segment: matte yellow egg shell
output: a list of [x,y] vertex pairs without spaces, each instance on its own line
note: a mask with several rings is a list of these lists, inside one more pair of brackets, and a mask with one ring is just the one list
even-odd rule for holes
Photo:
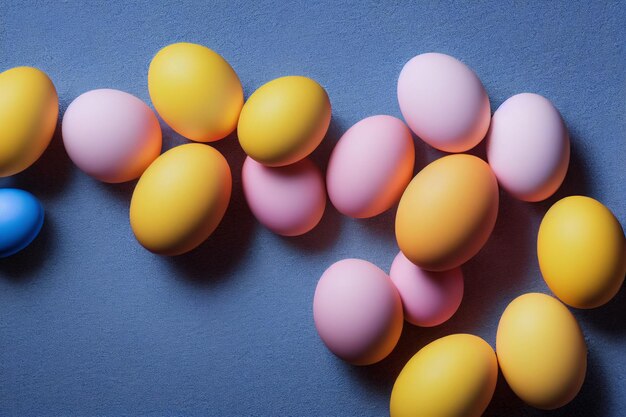
[[38,69],[30,67],[16,67],[0,73],[0,177],[10,176],[25,170],[37,160],[49,145],[55,130],[59,109],[57,92],[51,80],[45,73]]
[[521,399],[530,405],[542,409],[553,409],[563,406],[572,400],[580,390],[585,377],[587,362],[585,341],[578,323],[567,307],[553,297],[538,293],[530,293],[520,296],[511,302],[505,310],[498,325],[496,341],[496,350],[500,367],[509,386]]
[[621,225],[608,208],[592,198],[581,196],[571,196],[556,202],[544,216],[539,229],[537,243],[537,252],[540,268],[544,279],[554,294],[565,303],[576,308],[594,308],[605,304],[616,295],[623,283],[626,272],[626,243]]
[[204,46],[190,43],[176,43],[165,47],[158,52],[151,62],[148,73],[148,86],[151,99],[157,111],[164,121],[180,134],[192,140],[200,142],[210,142],[224,138],[235,130],[243,102],[243,90],[239,78],[228,62],[217,53]]
[[331,105],[326,91],[316,82],[310,78],[299,76],[287,76],[270,81],[262,86],[252,94],[243,107],[238,124],[238,135],[241,146],[250,157],[258,162],[268,166],[282,166],[294,163],[309,155],[322,141],[328,129],[331,117]]
[[137,240],[146,248],[155,253],[165,255],[178,255],[194,249],[210,236],[222,219],[230,200],[232,185],[231,171],[225,158],[214,148],[203,144],[186,144],[169,150],[156,159],[141,176],[133,193],[130,209],[130,223]]
[[390,417],[414,417],[418,416],[441,417],[478,417],[484,412],[492,397],[496,386],[498,372],[496,355],[490,345],[479,337],[467,334],[454,334],[434,341],[423,348],[410,359],[400,373],[393,387],[390,403]]

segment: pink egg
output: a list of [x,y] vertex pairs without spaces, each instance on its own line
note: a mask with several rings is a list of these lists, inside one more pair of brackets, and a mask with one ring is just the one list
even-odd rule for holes
[[402,121],[394,117],[385,115],[377,115],[361,120],[345,132],[336,145],[330,157],[326,178],[327,189],[331,201],[338,211],[350,217],[365,218],[377,215],[388,209],[399,200],[412,177],[415,157],[414,145],[410,131]]
[[408,322],[417,326],[430,327],[438,325],[448,320],[457,310],[462,300],[464,289],[463,275],[461,269],[457,267],[451,270],[439,272],[426,271],[412,263],[400,252],[394,260],[391,267],[390,276],[400,295],[404,311],[404,317]]
[[303,234],[314,228],[319,222],[325,210],[326,198],[325,186],[321,172],[315,164],[308,159],[304,159],[294,164],[281,167],[267,167],[247,156],[242,169],[242,180],[244,193],[248,204],[253,214],[262,224],[275,233],[285,236],[295,236]]
[[326,270],[318,282],[314,297],[313,308],[315,325],[322,340],[333,353],[344,360],[356,365],[367,365],[375,363],[385,358],[397,344],[403,327],[403,318],[401,301],[397,291],[388,275],[378,267],[367,261],[356,259],[345,259],[335,263]]
[[508,98],[494,113],[487,139],[487,153],[488,161],[501,186],[519,200],[534,202],[543,200],[554,194],[563,181],[567,171],[570,155],[570,145],[568,133],[560,114],[550,101],[539,95],[531,93],[523,93]]
[[161,129],[154,113],[144,102],[128,93],[111,89],[99,89],[84,93],[74,100],[67,109],[63,118],[62,127],[63,142],[70,159],[84,172],[104,182],[113,183],[120,183],[138,178],[156,157],[160,154],[162,143]]
[[424,141],[437,149],[448,152],[464,152],[478,144],[487,133],[490,119],[490,105],[488,96],[481,82],[475,73],[463,63],[448,55],[437,53],[425,53],[412,58],[403,68],[399,77],[397,91],[400,109],[409,127]]

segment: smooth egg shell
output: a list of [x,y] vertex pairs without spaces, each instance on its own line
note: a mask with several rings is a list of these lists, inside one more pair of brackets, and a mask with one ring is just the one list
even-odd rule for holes
[[415,157],[414,145],[410,131],[402,121],[394,117],[385,115],[377,115],[361,120],[345,132],[336,145],[330,157],[326,178],[329,197],[334,206],[343,214],[356,218],[365,218],[375,216],[385,211],[398,201],[412,177]]
[[44,220],[44,211],[42,206],[38,199],[28,192],[18,189],[5,188],[0,190],[0,258],[8,257],[20,251],[29,245],[38,235],[42,227]]

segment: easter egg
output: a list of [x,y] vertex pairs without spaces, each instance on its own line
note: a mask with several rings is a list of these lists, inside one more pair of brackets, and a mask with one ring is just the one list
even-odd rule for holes
[[609,302],[617,293],[623,284],[626,271],[626,242],[622,228],[619,222],[609,209],[594,199],[582,196],[569,196],[555,203],[546,213],[539,228],[537,243],[537,251],[540,269],[545,281],[555,295],[566,304],[578,308],[594,308]]
[[469,67],[453,57],[439,53],[424,53],[413,58],[405,64],[398,79],[397,92],[400,109],[405,120],[413,132],[432,147],[448,152],[461,152],[471,149],[485,137],[490,123],[490,105],[488,96],[479,78]]
[[368,365],[378,362],[388,356],[398,342],[403,326],[403,320],[401,300],[389,276],[379,268],[367,261],[356,259],[346,259],[334,263],[324,272],[317,285],[314,296],[313,309],[315,325],[320,337],[330,351],[342,359],[356,365]]
[[327,173],[327,186],[330,199],[337,210],[346,215],[356,218],[373,217],[387,210],[400,199],[402,193],[412,178],[415,154],[411,133],[404,123],[395,117],[384,115],[377,115],[361,120],[345,132],[336,145],[330,157]]
[[137,179],[160,153],[162,144],[161,131],[157,118],[152,111],[143,101],[128,93],[112,89],[97,89],[82,94],[69,105],[63,117],[62,131],[65,148],[71,160],[84,172],[104,182],[118,183]]
[[165,47],[158,52],[150,63],[148,74],[148,86],[150,96],[156,110],[166,123],[176,132],[189,139],[200,142],[210,142],[224,138],[235,130],[244,101],[242,85],[236,73],[227,61],[214,51],[201,45],[189,43],[175,43]]
[[413,417],[418,416],[441,417],[479,417],[486,409],[493,395],[497,381],[498,369],[496,356],[491,346],[481,338],[468,334],[454,334],[436,340],[425,346],[410,359],[399,374],[393,387],[390,403],[390,417]]
[[38,69],[30,67],[16,67],[0,73],[0,177],[6,177],[19,173],[33,164],[41,155],[49,144],[55,131],[59,108],[57,92],[51,80],[45,73]]
[[488,161],[502,188],[520,200],[534,202],[543,200],[551,196],[559,188],[567,172],[570,154],[570,146],[568,133],[560,114],[550,101],[540,95],[529,93],[522,93],[509,98],[494,113],[487,138],[487,153]]
[[130,208],[130,223],[137,240],[147,249],[155,253],[165,255],[177,255],[190,251],[207,239],[219,224],[228,206],[231,194],[232,180],[230,168],[225,158],[214,148],[201,144],[186,144],[171,149],[160,156],[148,167],[139,180],[133,193]]
[[491,234],[497,217],[499,200],[497,180],[487,164],[482,160],[474,156],[463,154],[444,156],[429,164],[416,175],[405,190],[398,207],[395,225],[396,239],[401,250],[410,261],[424,269],[434,271],[443,271],[456,268],[471,258],[480,250]]
[[259,88],[248,99],[241,112],[237,130],[240,143],[245,152],[256,161],[268,166],[282,166],[294,163],[306,157],[320,144],[328,129],[331,116],[331,105],[326,91],[315,81],[309,78],[300,76],[287,76],[272,80]]
[[579,325],[568,309],[556,299],[547,295],[538,293],[529,293],[518,297],[507,306],[499,322],[496,339],[496,350],[500,367],[503,375],[511,389],[524,401],[530,405],[542,409],[555,409],[568,403],[576,396],[584,381],[587,362],[585,341]]
[[40,231],[44,221],[44,211],[38,199],[29,192],[17,189],[6,188],[0,190],[0,258],[7,257],[20,251],[26,247],[36,238]]
[[242,169],[242,181],[245,198],[253,214],[262,224],[275,233],[285,236],[294,236],[303,234],[314,228],[319,222],[325,210],[326,194],[322,175],[318,167],[308,159],[304,159],[292,165],[281,167],[267,167],[247,156]]
[[429,327],[436,326],[448,320],[457,310],[461,303],[464,290],[463,274],[460,268],[439,272],[429,271],[422,269],[408,260],[401,251],[393,261],[390,272],[390,276],[400,295],[404,311],[404,319],[415,326]]

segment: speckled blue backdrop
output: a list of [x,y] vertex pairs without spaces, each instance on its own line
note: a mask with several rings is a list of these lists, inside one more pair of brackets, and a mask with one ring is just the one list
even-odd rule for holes
[[[58,132],[42,159],[22,174],[0,181],[0,186],[16,186],[31,191],[45,203],[47,219],[40,237],[23,253],[0,261],[0,416],[244,415],[384,416],[393,382],[403,364],[424,344],[452,332],[474,332],[493,344],[499,316],[509,301],[525,291],[548,291],[538,272],[534,241],[542,214],[556,199],[572,193],[595,196],[613,210],[623,226],[626,222],[626,7],[624,2],[514,2],[405,3],[315,2],[300,0],[289,5],[284,2],[192,2],[0,1],[0,69],[29,64],[45,70],[55,81],[63,110],[80,93],[100,87],[121,88],[149,102],[146,73],[151,57],[160,48],[175,41],[201,42],[222,54],[238,72],[247,96],[263,83],[280,75],[301,74],[315,78],[328,90],[334,108],[330,133],[313,158],[324,167],[333,144],[352,123],[377,112],[400,116],[395,93],[396,79],[404,62],[420,52],[438,51],[454,55],[475,69],[488,90],[493,110],[511,94],[528,91],[544,94],[559,108],[570,130],[573,150],[569,173],[558,195],[541,204],[520,203],[503,194],[499,219],[491,239],[479,255],[466,265],[466,295],[458,314],[445,325],[428,330],[407,326],[396,350],[383,363],[358,369],[333,358],[318,339],[312,320],[312,298],[318,277],[329,264],[344,257],[363,257],[388,270],[397,249],[393,234],[394,209],[372,220],[359,221],[343,218],[330,206],[318,228],[304,237],[287,239],[270,234],[254,221],[243,199],[239,173],[244,156],[234,136],[215,145],[230,161],[235,177],[233,200],[222,224],[209,241],[191,254],[168,259],[147,253],[136,242],[129,227],[128,206],[134,184],[104,185],[79,172],[66,157]],[[487,416],[625,416],[626,408],[626,289],[609,304],[593,311],[575,311],[589,344],[589,371],[581,393],[568,407],[549,413],[531,409],[515,398],[501,378]],[[417,169],[440,155],[417,140]],[[163,124],[166,147],[185,142]]]

